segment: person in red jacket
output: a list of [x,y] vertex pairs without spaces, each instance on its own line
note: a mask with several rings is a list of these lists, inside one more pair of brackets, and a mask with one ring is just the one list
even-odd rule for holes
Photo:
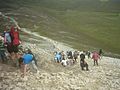
[[12,43],[13,49],[12,59],[14,60],[18,58],[18,51],[19,51],[18,47],[20,44],[19,32],[17,27],[12,26],[10,31],[12,39]]
[[93,54],[92,58],[94,61],[94,67],[96,62],[96,65],[98,65],[98,59],[100,59],[100,55],[96,52],[93,52]]

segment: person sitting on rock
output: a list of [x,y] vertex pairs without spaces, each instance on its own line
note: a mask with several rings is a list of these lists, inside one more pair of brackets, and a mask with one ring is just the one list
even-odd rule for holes
[[80,65],[82,70],[84,70],[84,67],[86,67],[86,71],[90,70],[88,69],[88,65],[86,61],[85,63],[85,54],[83,53],[81,54],[80,55]]
[[33,68],[35,69],[38,74],[39,72],[39,71],[36,65],[34,60],[33,59],[33,55],[32,54],[24,53],[25,54],[21,53],[19,55],[19,60],[20,58],[22,63],[21,64],[21,71],[23,74],[22,75],[23,77],[26,76],[26,75],[28,64],[32,63]]

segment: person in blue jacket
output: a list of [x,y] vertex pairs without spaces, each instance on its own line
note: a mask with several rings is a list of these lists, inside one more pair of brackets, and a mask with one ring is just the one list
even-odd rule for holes
[[21,64],[21,70],[23,74],[22,75],[23,77],[26,76],[26,75],[28,64],[32,63],[33,68],[35,69],[38,74],[39,72],[39,71],[36,65],[32,54],[26,53],[22,54],[20,54],[20,58],[22,63]]
[[54,56],[55,61],[59,63],[60,61],[61,63],[61,56],[62,58],[61,53],[56,52],[55,57]]

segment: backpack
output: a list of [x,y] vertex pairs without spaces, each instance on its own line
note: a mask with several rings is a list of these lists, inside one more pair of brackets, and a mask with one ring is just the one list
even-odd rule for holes
[[7,44],[11,44],[12,42],[12,40],[10,32],[5,32],[4,35],[4,43]]
[[[10,34],[11,32],[11,36],[13,43],[12,41],[13,45],[19,45],[20,43],[19,33],[18,30],[14,30],[16,29],[13,27],[11,27]],[[17,29],[19,28],[15,28]]]

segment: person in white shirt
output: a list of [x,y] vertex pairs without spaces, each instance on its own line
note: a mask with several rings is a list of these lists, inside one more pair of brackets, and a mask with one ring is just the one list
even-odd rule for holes
[[64,67],[68,65],[67,62],[67,60],[62,60],[61,63]]

